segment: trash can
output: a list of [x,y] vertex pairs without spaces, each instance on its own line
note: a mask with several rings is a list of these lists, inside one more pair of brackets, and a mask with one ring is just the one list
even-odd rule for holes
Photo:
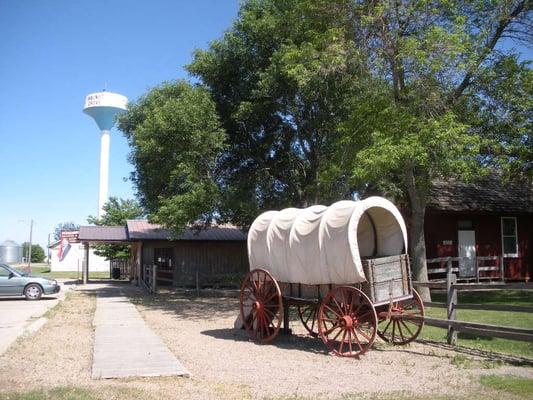
[[112,272],[112,278],[115,279],[120,279],[120,275],[121,275],[119,267],[113,267]]

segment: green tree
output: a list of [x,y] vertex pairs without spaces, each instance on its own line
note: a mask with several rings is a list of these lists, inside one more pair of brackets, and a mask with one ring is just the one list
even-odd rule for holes
[[[36,244],[32,244],[31,249],[31,262],[34,263],[40,263],[44,262],[45,257],[45,253],[43,248],[40,245]],[[29,242],[25,242],[23,243],[22,244],[22,249],[24,257],[28,258]]]
[[[366,101],[354,100],[352,117],[344,126],[345,134],[339,138],[338,148],[342,155],[354,154],[352,169],[355,178],[374,185],[405,200],[409,210],[410,244],[415,280],[428,280],[425,256],[424,223],[425,209],[432,180],[436,178],[455,178],[466,180],[479,172],[478,167],[498,162],[524,165],[532,150],[519,154],[531,141],[531,72],[526,64],[517,64],[517,57],[509,47],[501,45],[502,38],[509,37],[518,40],[531,40],[531,1],[462,1],[448,0],[412,2],[404,1],[358,1],[354,16],[358,29],[357,39],[358,47],[365,56],[375,84]],[[529,85],[514,91],[523,81],[529,79]],[[521,116],[519,121],[512,120],[514,115]]]
[[329,203],[335,200],[352,196],[355,190],[347,173],[332,162],[338,125],[350,112],[350,101],[361,91],[364,73],[354,39],[354,27],[351,23],[351,1],[308,0],[304,1],[283,0],[245,1],[240,10],[238,19],[222,38],[211,43],[207,50],[198,50],[188,70],[206,86],[215,100],[222,124],[228,135],[228,147],[217,163],[219,188],[221,193],[220,217],[247,226],[261,210],[289,206],[304,206],[320,202]]
[[[127,220],[139,218],[143,216],[143,210],[137,201],[129,199],[122,199],[114,197],[110,197],[103,207],[104,214],[99,218],[92,216],[88,216],[88,223],[103,226],[125,226]],[[130,255],[130,246],[120,244],[102,244],[95,246],[95,254],[104,257],[109,260],[119,258],[127,259]]]
[[79,229],[79,225],[72,221],[68,221],[60,223],[55,227],[54,232],[54,239],[58,241],[61,237],[61,232],[64,231],[78,231]]
[[165,83],[151,90],[137,101],[129,104],[128,111],[119,119],[119,127],[125,134],[131,148],[130,160],[135,167],[131,177],[136,187],[141,206],[148,211],[150,219],[172,228],[178,233],[191,221],[210,221],[217,209],[219,198],[219,192],[216,182],[215,162],[224,149],[225,134],[220,125],[213,102],[205,89],[193,86],[183,81]]

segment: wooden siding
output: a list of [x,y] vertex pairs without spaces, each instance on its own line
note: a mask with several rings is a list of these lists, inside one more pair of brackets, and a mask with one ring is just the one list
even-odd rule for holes
[[180,286],[195,287],[197,278],[201,287],[238,287],[249,267],[245,241],[178,241],[174,242],[164,241],[143,241],[143,264],[154,264],[154,248],[173,248],[173,277],[174,285]]
[[[476,249],[476,255],[480,257],[487,256],[500,256],[502,252],[501,231],[501,217],[516,217],[518,236],[518,257],[505,257],[504,262],[506,279],[521,280],[527,280],[533,277],[533,216],[508,214],[496,215],[490,215],[459,213],[427,212],[425,219],[425,229],[426,251],[427,258],[452,257],[458,257],[458,221],[471,221],[473,225],[470,229],[475,231]],[[452,242],[446,245],[445,242]]]

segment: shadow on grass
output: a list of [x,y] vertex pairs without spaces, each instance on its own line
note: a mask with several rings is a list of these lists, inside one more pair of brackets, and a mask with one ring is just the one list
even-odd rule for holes
[[498,362],[502,362],[513,365],[520,366],[533,366],[533,360],[527,358],[506,354],[468,347],[457,345],[449,345],[446,343],[424,339],[418,339],[417,342],[430,346],[459,353],[482,358],[489,361]]

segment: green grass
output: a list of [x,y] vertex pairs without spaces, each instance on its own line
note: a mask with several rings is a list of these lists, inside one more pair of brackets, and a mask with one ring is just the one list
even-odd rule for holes
[[[457,320],[522,328],[533,329],[533,313],[492,311],[484,310],[469,310],[457,309]],[[490,351],[510,354],[527,358],[533,359],[533,343],[486,337],[477,336],[459,333],[457,345]],[[459,304],[502,304],[526,306],[533,306],[533,291],[522,291],[511,290],[507,291],[465,292],[459,292],[458,297]],[[440,328],[425,326],[421,334],[421,338],[431,340],[445,342],[447,331]],[[446,319],[446,309],[438,308],[427,308],[425,314],[429,317]],[[435,293],[431,296],[433,302],[446,302],[445,294]]]
[[480,376],[480,381],[481,385],[507,393],[526,398],[533,398],[533,379],[514,376],[490,375]]
[[[60,279],[81,279],[81,270],[78,274],[78,271],[66,271],[54,272],[50,271],[50,267],[45,264],[43,265],[38,265],[32,266],[32,275],[35,275],[49,278]],[[109,278],[109,272],[89,272],[89,279],[102,279]]]
[[97,400],[120,399],[139,399],[146,398],[146,393],[138,389],[128,388],[107,387],[98,389],[66,386],[68,387],[59,387],[46,390],[43,389],[26,392],[8,393],[0,393],[0,400]]

